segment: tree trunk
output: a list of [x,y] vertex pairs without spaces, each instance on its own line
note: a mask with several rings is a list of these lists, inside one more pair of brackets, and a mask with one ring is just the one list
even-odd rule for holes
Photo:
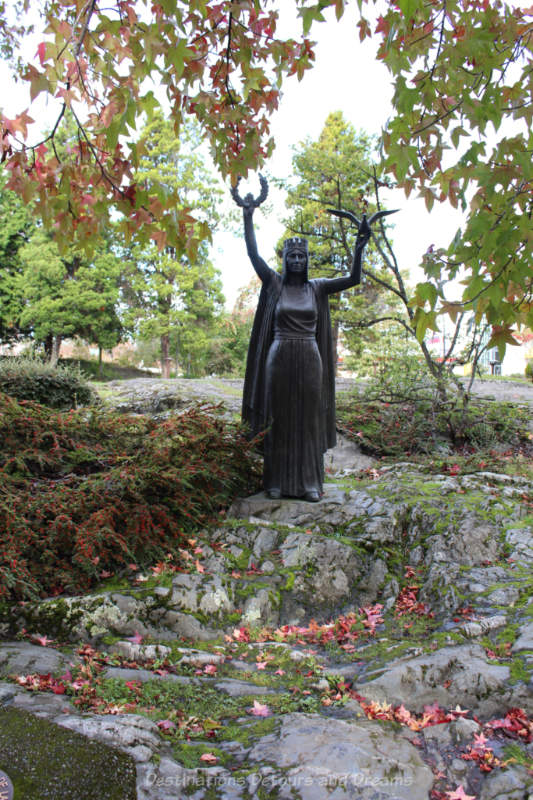
[[169,356],[169,334],[165,334],[161,336],[161,360],[162,378],[166,379],[170,378],[170,373],[171,359]]
[[54,339],[53,334],[49,333],[44,341],[44,348],[46,360],[50,361],[52,356],[53,344]]
[[57,365],[59,358],[62,339],[62,335],[58,335],[53,338],[52,347],[51,351],[50,360],[50,364],[55,367]]
[[99,350],[98,371],[98,376],[101,380],[102,376],[102,372],[103,354],[103,350],[101,346],[99,346]]
[[178,378],[179,358],[180,355],[179,350],[179,338],[178,336],[176,340],[175,357],[175,376],[176,380]]

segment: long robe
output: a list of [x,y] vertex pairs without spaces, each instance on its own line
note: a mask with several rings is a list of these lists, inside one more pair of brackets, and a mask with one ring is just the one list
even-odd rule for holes
[[[272,271],[268,282],[263,284],[260,295],[253,325],[248,354],[243,396],[242,413],[243,421],[249,425],[250,436],[255,436],[269,427],[266,376],[266,361],[274,336],[274,314],[282,290],[282,276]],[[322,454],[328,449],[335,446],[336,439],[335,416],[335,370],[328,296],[325,290],[326,281],[322,278],[308,281],[316,296],[317,314],[316,341],[322,362],[322,382],[320,400],[320,422],[316,446]]]

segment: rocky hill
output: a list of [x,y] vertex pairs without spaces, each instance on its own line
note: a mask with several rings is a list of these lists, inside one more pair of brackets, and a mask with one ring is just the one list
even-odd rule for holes
[[[267,500],[263,494],[237,499],[215,527],[197,533],[186,571],[163,561],[144,574],[133,567],[129,579],[104,581],[96,593],[15,605],[0,618],[0,768],[15,782],[15,800],[41,797],[160,800],[190,797],[200,800],[363,798],[370,800],[465,800],[524,800],[533,794],[533,702],[530,679],[533,668],[533,483],[528,477],[487,471],[442,473],[411,462],[382,465],[344,441],[327,460],[329,477],[321,503]],[[135,381],[109,391],[106,400],[128,411],[162,413],[199,397],[224,400],[228,414],[238,413],[240,386],[215,382],[205,394],[191,384],[185,392],[159,385],[157,392]],[[76,767],[82,787],[65,770],[59,748]]]

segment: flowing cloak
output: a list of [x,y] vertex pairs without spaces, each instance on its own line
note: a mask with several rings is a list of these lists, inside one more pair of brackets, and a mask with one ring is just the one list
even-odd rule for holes
[[[269,282],[263,283],[254,320],[248,352],[243,394],[242,413],[243,422],[248,423],[250,436],[254,436],[267,428],[270,422],[267,418],[265,384],[266,361],[274,333],[274,313],[281,293],[282,283],[282,276],[272,270]],[[328,295],[325,290],[327,279],[314,279],[309,282],[316,296],[318,316],[316,338],[322,362],[321,421],[321,440],[320,445],[322,453],[336,445],[335,402],[335,369]]]

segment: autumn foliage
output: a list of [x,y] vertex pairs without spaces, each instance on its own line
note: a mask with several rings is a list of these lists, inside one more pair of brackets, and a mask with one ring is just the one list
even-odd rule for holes
[[[418,336],[422,338],[426,329],[437,329],[438,314],[456,315],[466,308],[493,325],[491,347],[515,343],[516,326],[533,324],[531,265],[531,163],[533,107],[531,100],[532,8],[500,0],[393,0],[377,5],[369,0],[293,0],[297,20],[292,37],[277,35],[278,9],[272,0],[168,0],[164,2],[56,0],[46,5],[18,0],[17,10],[41,11],[43,36],[32,59],[17,58],[26,29],[21,13],[16,25],[0,20],[0,53],[12,57],[17,74],[29,88],[31,100],[43,94],[57,104],[57,116],[49,134],[34,136],[31,109],[8,109],[0,115],[0,158],[9,173],[9,187],[33,204],[47,227],[54,229],[58,242],[90,247],[118,210],[124,233],[190,254],[197,248],[194,209],[180,207],[179,199],[166,186],[148,187],[134,177],[143,151],[135,132],[143,115],[150,121],[163,93],[177,134],[187,117],[194,117],[201,126],[222,175],[233,179],[263,165],[274,149],[269,120],[279,104],[283,82],[292,75],[301,79],[314,62],[314,43],[310,37],[329,10],[345,25],[350,11],[355,10],[354,45],[370,37],[376,44],[376,57],[388,67],[394,87],[393,111],[383,130],[383,171],[409,194],[416,191],[431,209],[435,203],[449,203],[465,213],[465,223],[448,248],[434,254],[430,242],[424,268],[427,279],[418,285],[413,299]],[[55,138],[65,116],[75,119],[79,134],[67,157],[59,156]],[[443,273],[453,278],[466,275],[461,299],[448,303],[441,291]]]
[[179,569],[180,549],[187,548],[187,535],[215,516],[240,491],[247,491],[256,487],[257,471],[252,450],[238,425],[222,420],[213,407],[197,407],[160,423],[144,417],[118,416],[87,409],[61,414],[29,402],[19,403],[0,393],[0,598],[24,598],[84,591],[96,582],[134,564],[143,567],[174,554]]

